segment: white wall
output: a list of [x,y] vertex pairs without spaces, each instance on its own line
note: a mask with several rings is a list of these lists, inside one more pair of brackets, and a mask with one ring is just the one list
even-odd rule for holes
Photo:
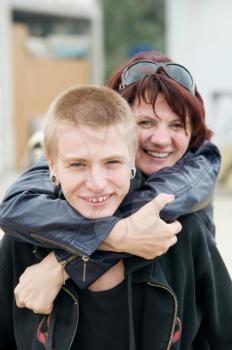
[[[206,103],[208,123],[217,133],[217,139],[219,143],[224,142],[232,144],[232,0],[166,0],[167,46],[167,51],[170,56],[177,61],[187,66],[193,74],[200,92],[203,96]],[[214,102],[212,98],[212,94],[216,92],[225,92],[228,94]]]

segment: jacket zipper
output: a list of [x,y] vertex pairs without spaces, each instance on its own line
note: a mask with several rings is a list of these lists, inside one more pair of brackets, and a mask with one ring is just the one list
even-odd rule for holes
[[[56,241],[55,244],[57,249],[59,246],[59,248],[64,250],[70,253],[71,254],[78,255],[82,257],[85,256],[89,256],[86,254],[82,254],[84,253],[80,251],[69,247],[66,245]],[[37,240],[39,241],[48,243],[49,245],[53,247],[55,242],[47,238],[43,237],[40,236],[34,233],[31,233],[31,236]]]
[[78,325],[79,311],[79,304],[77,299],[66,287],[62,287],[62,288],[74,301],[75,306],[76,304],[77,313],[77,317],[75,327],[74,333],[71,340],[70,344],[67,350],[70,350],[74,340],[76,333]]
[[161,285],[155,284],[151,283],[153,282],[148,281],[147,284],[151,286],[160,288],[165,290],[169,292],[173,298],[174,299],[174,303],[175,307],[173,320],[172,325],[171,331],[167,348],[167,350],[170,350],[172,342],[172,338],[174,331],[175,327],[175,323],[177,316],[178,303],[175,294],[170,289]]
[[[75,252],[72,256],[68,258],[61,261],[60,262],[62,268],[65,268],[66,265],[73,260],[78,256],[79,256],[82,258],[83,264],[83,268],[82,281],[85,282],[86,280],[86,276],[87,264],[90,259],[90,256],[84,254],[79,252]],[[32,235],[38,239],[38,240],[43,241],[50,243],[51,241],[48,239],[39,237],[38,238],[36,234]],[[56,245],[65,250],[67,250],[67,247],[58,242],[56,242]],[[65,284],[64,277],[63,279],[63,285]],[[35,252],[34,250],[33,253]]]
[[82,281],[84,282],[86,281],[86,277],[87,263],[90,259],[90,257],[88,256],[82,256],[83,264],[83,276]]

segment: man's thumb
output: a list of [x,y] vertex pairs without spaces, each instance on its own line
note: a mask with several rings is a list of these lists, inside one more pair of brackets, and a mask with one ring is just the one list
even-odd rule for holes
[[173,194],[169,194],[161,193],[154,198],[156,199],[153,199],[153,202],[155,206],[158,210],[160,212],[164,207],[166,205],[170,203],[174,200],[175,196]]

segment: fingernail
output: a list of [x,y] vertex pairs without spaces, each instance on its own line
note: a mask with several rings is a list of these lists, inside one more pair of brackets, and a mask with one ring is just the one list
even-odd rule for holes
[[168,195],[170,199],[174,199],[175,197],[175,195],[173,194],[168,194]]

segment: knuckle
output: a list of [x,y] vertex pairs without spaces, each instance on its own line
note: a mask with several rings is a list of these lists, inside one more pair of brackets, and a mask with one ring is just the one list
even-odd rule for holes
[[172,240],[172,242],[174,245],[177,241],[177,239],[176,235],[175,235]]
[[21,308],[24,304],[25,306],[25,300],[20,296],[19,295],[17,299],[18,305],[21,305]]
[[36,309],[37,311],[37,308],[35,307],[36,306],[31,303],[25,303],[25,307],[32,310],[32,309]]
[[52,305],[49,305],[45,307],[44,310],[46,314],[49,314],[52,310]]
[[16,304],[18,308],[22,308],[26,307],[25,304],[17,303]]
[[164,249],[162,250],[157,251],[156,255],[154,256],[156,257],[160,257],[158,256],[164,255],[162,254],[166,251]]
[[169,249],[170,245],[170,242],[169,241],[165,241],[163,245],[163,251],[165,251],[165,252]]

